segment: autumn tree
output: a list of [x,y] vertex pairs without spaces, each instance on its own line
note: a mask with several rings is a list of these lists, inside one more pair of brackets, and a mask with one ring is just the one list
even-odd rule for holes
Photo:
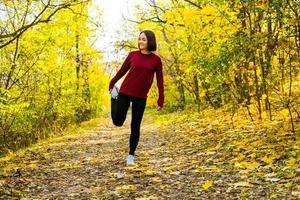
[[90,4],[88,1],[46,1],[26,1],[22,2],[10,1],[3,1],[1,5],[1,10],[5,11],[4,19],[1,23],[0,76],[0,139],[1,143],[0,152],[6,152],[11,149],[16,149],[46,137],[51,133],[56,134],[71,124],[81,122],[99,114],[103,108],[101,101],[106,79],[98,79],[102,75],[99,69],[100,52],[93,47],[93,27],[88,23],[90,19],[88,8]]

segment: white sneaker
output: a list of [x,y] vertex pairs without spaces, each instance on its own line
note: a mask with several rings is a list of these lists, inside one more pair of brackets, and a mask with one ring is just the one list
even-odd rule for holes
[[134,156],[132,155],[128,155],[127,160],[127,165],[134,165]]
[[113,99],[117,99],[119,91],[119,88],[116,86],[114,86],[111,91],[111,96]]

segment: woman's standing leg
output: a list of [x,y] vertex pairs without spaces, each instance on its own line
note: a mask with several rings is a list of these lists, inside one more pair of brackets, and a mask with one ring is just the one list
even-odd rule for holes
[[112,120],[114,125],[118,126],[122,126],[126,118],[127,112],[130,105],[130,100],[129,96],[125,95],[126,94],[119,93],[118,96],[118,98],[116,99],[111,98],[111,114]]
[[140,135],[140,127],[144,112],[146,104],[146,100],[147,99],[143,98],[132,97],[132,115],[131,126],[130,145],[130,149],[129,153],[130,155],[134,155],[134,153],[138,144],[139,139]]

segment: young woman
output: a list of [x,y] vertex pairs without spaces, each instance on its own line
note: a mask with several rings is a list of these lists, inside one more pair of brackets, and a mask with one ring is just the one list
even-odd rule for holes
[[[162,109],[164,101],[164,85],[162,67],[162,63],[160,57],[153,53],[157,49],[155,34],[149,30],[145,30],[140,33],[138,40],[138,44],[139,50],[130,52],[119,70],[109,83],[109,90],[111,93],[111,114],[114,125],[118,126],[122,126],[126,118],[127,112],[131,101],[132,105],[132,113],[131,126],[130,145],[129,154],[127,158],[127,165],[134,165],[134,155],[140,136],[140,127],[146,104],[147,95],[152,85],[154,74],[156,74],[157,83],[159,95],[157,102],[158,107],[157,110],[159,111]],[[125,75],[129,71],[122,84],[119,91],[115,84],[119,79]]]

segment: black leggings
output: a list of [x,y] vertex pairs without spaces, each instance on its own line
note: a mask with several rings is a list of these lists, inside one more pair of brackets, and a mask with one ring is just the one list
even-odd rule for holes
[[130,105],[130,102],[132,102],[132,113],[131,126],[130,145],[130,149],[129,154],[134,155],[134,153],[138,144],[139,139],[140,135],[140,127],[142,119],[146,104],[146,98],[140,98],[131,96],[121,93],[119,93],[117,99],[115,99],[111,98],[111,114],[112,120],[114,125],[118,126],[122,126],[126,118],[127,112]]

